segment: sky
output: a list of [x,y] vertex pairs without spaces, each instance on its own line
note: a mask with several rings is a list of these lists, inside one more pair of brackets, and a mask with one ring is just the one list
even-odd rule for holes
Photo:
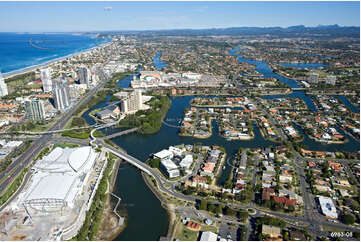
[[180,29],[187,28],[200,29],[205,28],[246,27],[285,27],[297,25],[313,26],[338,24],[342,26],[360,26],[360,2],[110,2],[0,2],[0,32],[32,32],[41,31],[45,32],[84,31],[138,30]]

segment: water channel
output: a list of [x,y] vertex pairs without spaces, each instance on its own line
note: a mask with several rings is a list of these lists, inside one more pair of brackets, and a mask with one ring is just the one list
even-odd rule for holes
[[[127,209],[128,216],[126,229],[114,240],[158,240],[160,236],[166,236],[168,225],[168,217],[166,212],[161,206],[158,200],[147,187],[143,181],[139,171],[127,164],[121,164],[118,174],[114,193],[122,198],[123,202]],[[184,137],[178,136],[178,129],[163,125],[158,133],[151,135],[143,135],[134,133],[112,139],[112,141],[136,158],[144,161],[148,158],[150,154],[155,153],[172,145],[183,144],[192,144],[200,142],[205,145],[219,145],[224,147],[227,153],[228,157],[232,157],[240,147],[266,147],[275,146],[276,144],[263,138],[258,127],[254,123],[254,128],[255,138],[248,141],[228,141],[218,135],[218,124],[214,119],[212,122],[212,136],[207,139],[197,139],[190,137]],[[184,97],[171,97],[172,104],[165,120],[169,123],[176,125],[183,117],[184,109],[190,106],[190,100],[195,96],[186,96]],[[296,81],[283,77],[272,72],[267,63],[245,59],[234,52],[238,49],[234,49],[229,52],[238,56],[238,61],[256,65],[256,70],[267,77],[274,77],[278,79],[282,82],[292,87],[299,87]],[[303,143],[311,150],[326,150],[333,151],[337,150],[358,151],[359,147],[359,143],[351,138],[348,143],[340,145],[325,145],[312,141],[306,135]],[[299,97],[306,101],[309,110],[316,111],[316,108],[312,101],[311,97],[302,92],[293,92],[292,94],[267,96],[264,98]],[[107,95],[107,100],[95,106],[82,115],[90,125],[96,122],[88,115],[92,110],[106,106],[110,97]],[[230,165],[226,162],[217,183],[222,185],[228,179],[231,169]],[[123,88],[128,87],[132,79],[132,75],[129,76],[119,81],[118,86]],[[158,52],[156,57],[154,57],[154,63],[158,65],[157,69],[163,69],[165,63],[158,60],[162,52]],[[119,129],[113,128],[107,128],[103,133],[110,134],[119,131]],[[302,130],[299,131],[303,134]]]

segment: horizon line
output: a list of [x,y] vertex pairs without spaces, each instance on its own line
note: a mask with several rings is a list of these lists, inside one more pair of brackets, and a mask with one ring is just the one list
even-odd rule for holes
[[354,25],[347,26],[343,26],[338,24],[322,25],[310,26],[306,26],[302,24],[298,24],[300,25],[293,25],[285,27],[277,26],[242,26],[220,27],[216,27],[194,28],[180,28],[158,29],[142,29],[136,30],[138,29],[120,30],[122,29],[116,30],[66,30],[50,31],[45,30],[15,31],[1,31],[0,29],[0,33],[76,33],[97,32],[119,32],[123,31],[136,32],[157,31],[169,31],[190,30],[202,30],[219,29],[244,28],[276,28],[287,29],[293,27],[297,27],[314,28],[323,27],[336,26],[340,28],[342,28],[355,27],[360,28],[360,26]]

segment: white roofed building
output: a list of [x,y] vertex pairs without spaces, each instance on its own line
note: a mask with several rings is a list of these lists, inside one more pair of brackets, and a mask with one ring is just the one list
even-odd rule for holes
[[73,207],[76,197],[82,190],[89,177],[92,168],[97,157],[97,153],[89,146],[77,148],[64,148],[57,147],[41,160],[37,161],[33,168],[34,174],[31,179],[30,184],[19,196],[18,206],[27,205],[35,209],[43,211],[56,210],[66,207]]
[[207,232],[202,232],[201,236],[200,241],[217,241],[217,234],[214,233],[209,231],[205,231]]
[[180,174],[178,167],[174,162],[169,159],[165,159],[161,161],[160,166],[160,167],[168,176],[170,178],[178,177]]
[[337,219],[338,217],[337,210],[331,198],[326,197],[322,196],[319,196],[317,197],[321,208],[322,212],[325,216],[333,219]]
[[161,151],[156,153],[152,156],[154,156],[154,158],[158,158],[162,160],[169,159],[173,158],[173,153],[171,151],[167,150],[166,151],[165,149]]
[[180,166],[181,167],[186,170],[189,170],[193,162],[193,156],[190,154],[189,154],[185,156],[179,164]]

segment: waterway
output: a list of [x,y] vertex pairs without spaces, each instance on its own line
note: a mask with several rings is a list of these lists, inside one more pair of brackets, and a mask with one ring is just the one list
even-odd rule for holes
[[[115,240],[158,240],[160,236],[166,236],[168,225],[168,216],[158,200],[147,187],[143,181],[138,170],[126,164],[122,164],[118,172],[117,180],[114,193],[121,197],[123,202],[127,209],[128,218],[127,222],[127,226]],[[254,122],[254,130],[255,138],[248,141],[228,141],[219,135],[219,127],[217,122],[213,119],[212,124],[212,136],[207,139],[196,139],[192,137],[184,137],[178,136],[179,129],[163,125],[158,133],[151,135],[145,135],[134,133],[112,139],[115,144],[127,151],[127,153],[140,160],[144,161],[152,154],[169,147],[170,145],[202,143],[204,145],[217,145],[225,147],[228,157],[232,158],[240,148],[270,147],[278,144],[264,139],[258,127]],[[187,96],[183,97],[171,97],[172,104],[169,111],[166,116],[165,120],[172,125],[177,125],[183,119],[184,109],[190,107],[190,100],[195,96]],[[351,151],[358,151],[359,147],[359,143],[339,130],[350,141],[345,144],[326,145],[314,141],[305,136],[303,143],[309,150],[317,150],[334,151],[338,150]],[[272,72],[267,63],[245,59],[239,56],[237,61],[244,62],[256,65],[256,69],[261,73],[267,77],[274,77],[278,79],[282,82],[292,87],[299,87],[296,81],[283,77]],[[303,92],[297,92],[287,95],[279,95],[265,96],[266,99],[285,97],[300,97],[305,101],[309,109],[313,111],[317,110],[311,98]],[[225,183],[229,176],[231,171],[231,167],[226,161],[225,167],[217,181],[217,184],[221,185]],[[90,125],[95,121],[88,115],[92,110],[106,106],[109,99],[107,96],[107,100],[94,107],[83,114],[83,116]],[[118,86],[124,88],[129,86],[132,76],[132,74],[118,82]],[[108,128],[103,132],[110,134],[119,131],[119,129],[113,128]],[[158,52],[156,59],[162,54]],[[298,130],[304,135],[303,129]],[[238,50],[232,49],[230,53]]]
[[336,97],[344,103],[346,107],[350,108],[352,112],[356,113],[360,113],[360,109],[359,108],[355,106],[350,102],[349,101],[346,96],[342,95],[337,95]]
[[326,67],[329,65],[326,65],[318,63],[279,63],[281,66],[288,67],[300,68],[305,69],[303,68],[312,69],[324,67]]
[[160,60],[161,54],[162,56],[162,51],[158,51],[156,55],[153,59],[153,64],[156,68],[159,72],[160,71],[164,68],[168,66],[167,63]]

